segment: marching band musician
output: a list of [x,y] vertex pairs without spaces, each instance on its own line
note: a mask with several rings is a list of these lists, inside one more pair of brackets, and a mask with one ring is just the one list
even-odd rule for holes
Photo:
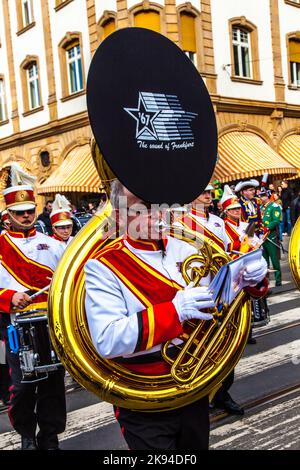
[[[245,253],[260,246],[261,242],[255,233],[247,235],[247,230],[249,227],[249,223],[241,221],[241,214],[242,210],[240,202],[236,195],[231,190],[229,186],[225,184],[224,193],[221,201],[223,212],[226,214],[224,220],[226,232],[231,241],[229,250],[234,252],[232,257],[239,256],[239,253]],[[251,289],[248,291],[252,297],[252,310],[254,320],[261,320],[263,313],[268,311],[266,296],[268,289],[268,283],[265,278],[264,284],[258,291]],[[256,340],[252,334],[252,325],[251,327],[248,339],[248,344],[256,344]]]
[[[213,317],[202,310],[214,306],[208,287],[203,285],[199,287],[186,286],[180,271],[181,262],[188,256],[198,251],[185,242],[169,237],[164,238],[157,229],[160,214],[151,212],[149,205],[135,196],[118,182],[113,185],[111,197],[112,204],[116,209],[118,199],[122,196],[127,197],[127,234],[103,249],[85,264],[86,284],[86,311],[90,332],[94,346],[102,357],[118,361],[130,370],[140,374],[162,375],[169,372],[169,365],[162,360],[160,352],[162,342],[178,337],[183,331],[181,323],[187,319],[197,318],[209,321]],[[167,449],[173,450],[194,449],[208,449],[209,431],[209,415],[208,396],[194,403],[175,410],[156,413],[135,411],[117,407],[115,413],[129,447],[134,450]],[[260,281],[266,274],[265,266],[255,267],[255,275],[246,274],[247,279]],[[131,225],[136,231],[131,234]]]
[[275,286],[281,286],[282,284],[281,272],[280,263],[280,250],[278,233],[278,229],[282,216],[282,210],[280,205],[270,200],[271,191],[264,188],[262,188],[259,195],[262,201],[262,218],[265,229],[268,231],[268,236],[263,245],[263,254],[269,266],[270,258],[275,272]]
[[239,201],[241,205],[242,211],[242,216],[241,220],[248,223],[253,222],[255,223],[255,232],[258,237],[263,236],[264,232],[261,216],[260,209],[258,202],[255,196],[255,190],[259,185],[258,180],[253,179],[246,181],[240,181],[235,187],[235,193],[240,193]]
[[198,231],[216,243],[219,247],[225,251],[228,251],[230,240],[226,233],[224,221],[219,217],[209,212],[212,201],[212,196],[213,186],[209,183],[204,190],[192,203],[189,213],[184,215],[176,220],[173,224],[183,226],[195,231]]
[[248,223],[241,221],[241,205],[236,195],[232,191],[228,185],[224,185],[224,193],[221,200],[222,209],[225,214],[224,220],[226,233],[230,239],[230,245],[228,251],[241,252],[245,252],[249,250],[249,248],[255,248],[259,246],[259,239],[254,233],[252,239],[246,235],[246,230],[250,223]]
[[[184,241],[164,234],[161,223],[162,213],[154,204],[183,205],[191,201],[204,189],[212,174],[217,152],[217,133],[215,116],[208,92],[198,72],[178,47],[162,35],[143,28],[125,28],[115,32],[103,41],[94,55],[90,67],[87,88],[88,113],[94,136],[105,161],[121,182],[115,181],[112,188],[111,202],[120,219],[119,226],[127,229],[123,235],[103,248],[85,263],[86,313],[92,342],[100,356],[119,362],[135,374],[163,376],[170,371],[170,365],[162,357],[161,344],[169,340],[180,343],[184,320],[201,319],[210,322],[212,315],[207,310],[215,305],[209,288],[202,278],[199,286],[186,285],[181,272],[182,263],[190,255],[197,253],[197,248]],[[208,395],[197,400],[174,409],[157,412],[141,411],[120,407],[115,407],[115,413],[129,448],[135,450],[163,449],[168,450],[207,449],[209,438],[209,410]],[[243,278],[248,282],[259,282],[266,274],[266,263],[247,267]],[[177,349],[170,344],[168,354]],[[104,168],[101,162],[96,161],[98,169]],[[217,228],[225,231],[223,221]],[[183,183],[178,185],[179,177]]]
[[52,204],[52,210],[50,216],[51,225],[52,225],[53,234],[52,238],[62,242],[63,246],[65,247],[70,243],[74,236],[71,236],[73,228],[72,211],[71,206],[69,202],[66,197],[60,194],[56,194],[55,199]]
[[[36,205],[33,186],[35,178],[27,174],[16,164],[11,164],[11,186],[3,191],[4,196],[12,228],[0,237],[0,300],[1,322],[4,326],[9,326],[13,320],[15,311],[26,311],[32,308],[40,308],[47,305],[47,294],[43,293],[37,296],[33,305],[30,296],[48,285],[58,262],[63,252],[63,248],[60,243],[43,234],[36,231],[34,225],[36,218]],[[11,423],[15,430],[21,435],[22,445],[22,450],[50,450],[58,448],[58,434],[64,431],[66,420],[66,410],[64,380],[64,372],[62,368],[49,373],[47,379],[34,383],[22,383],[22,376],[18,354],[11,352],[7,346],[7,361],[11,371],[12,384],[11,389],[11,405],[8,411]],[[39,430],[36,437],[37,425]]]
[[[174,338],[183,332],[181,324],[184,320],[195,318],[210,320],[213,316],[202,311],[215,305],[207,287],[190,288],[186,286],[180,271],[180,264],[188,256],[196,252],[195,248],[180,240],[168,237],[164,238],[158,228],[160,215],[158,211],[151,211],[149,205],[128,191],[120,182],[116,181],[112,184],[111,202],[114,208],[118,209],[120,196],[127,197],[127,233],[99,252],[95,258],[88,261],[85,266],[86,280],[86,312],[92,340],[99,354],[105,358],[114,358],[127,368],[137,373],[155,375],[169,373],[170,367],[161,357],[161,343]],[[139,412],[118,407],[115,412],[129,448],[134,450],[159,449],[208,449],[209,431],[208,398],[204,397],[194,403],[175,410],[157,413]],[[121,217],[120,225],[125,226],[126,220]]]

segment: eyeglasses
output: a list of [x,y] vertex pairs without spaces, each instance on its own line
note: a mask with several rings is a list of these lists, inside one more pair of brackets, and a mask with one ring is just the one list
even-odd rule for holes
[[26,213],[30,215],[33,215],[35,213],[36,209],[35,208],[33,209],[24,210],[12,211],[15,215],[20,216],[24,216],[25,214]]

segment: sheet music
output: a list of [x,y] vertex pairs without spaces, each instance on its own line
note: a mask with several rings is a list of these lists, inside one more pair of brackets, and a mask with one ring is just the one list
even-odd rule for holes
[[243,276],[246,265],[253,262],[260,262],[262,255],[262,249],[257,249],[239,257],[222,266],[221,268],[210,284],[209,287],[213,294],[214,302],[219,298],[219,303],[223,303],[230,305],[235,298],[243,288],[250,284],[244,281]]

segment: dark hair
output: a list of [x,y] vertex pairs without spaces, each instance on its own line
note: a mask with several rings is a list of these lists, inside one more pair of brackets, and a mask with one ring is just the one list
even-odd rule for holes
[[53,201],[54,200],[47,200],[45,205],[48,205],[46,204],[51,203],[52,205]]

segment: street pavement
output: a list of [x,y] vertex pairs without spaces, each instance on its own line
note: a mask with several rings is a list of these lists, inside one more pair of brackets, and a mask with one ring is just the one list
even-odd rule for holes
[[[270,273],[272,292],[268,299],[271,320],[268,325],[254,329],[254,335],[257,339],[257,344],[246,346],[244,353],[235,370],[235,381],[230,391],[233,398],[246,408],[244,417],[222,415],[222,419],[216,420],[218,413],[212,412],[210,448],[227,450],[240,449],[300,449],[300,395],[298,391],[291,390],[283,396],[276,396],[276,392],[300,384],[300,308],[299,293],[292,280],[286,253],[281,260],[283,276],[283,286],[274,288],[273,273]],[[67,377],[67,404],[68,414],[66,431],[60,435],[61,450],[125,450],[127,447],[113,413],[113,407],[109,404],[101,401],[94,395],[81,388],[75,387],[71,379]],[[11,428],[6,411],[0,414],[0,450],[20,449],[20,438]],[[288,237],[284,238],[284,247],[288,247]],[[265,398],[266,402],[260,403]]]

